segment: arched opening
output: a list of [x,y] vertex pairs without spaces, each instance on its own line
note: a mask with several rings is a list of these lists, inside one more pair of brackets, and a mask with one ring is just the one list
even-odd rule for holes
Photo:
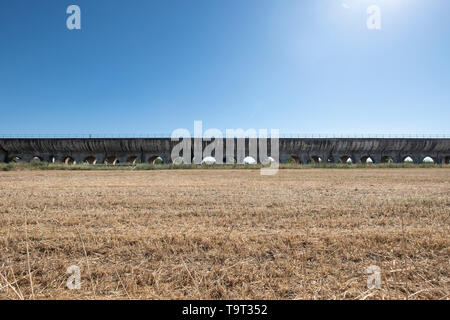
[[32,163],[36,163],[44,161],[42,160],[44,159],[38,156],[34,156],[30,161]]
[[257,164],[256,160],[252,157],[250,156],[248,156],[243,159],[243,164],[249,165],[253,165]]
[[137,163],[138,159],[138,157],[136,156],[130,156],[132,157],[128,157],[126,161],[127,163],[132,164],[133,164],[133,165]]
[[84,164],[89,165],[95,165],[97,163],[97,159],[96,158],[92,156],[87,156],[89,157],[86,157],[83,161]]
[[176,158],[171,160],[172,164],[177,165],[181,165],[185,164],[185,162],[183,158],[181,157],[176,157]]
[[275,162],[276,162],[274,158],[270,157],[267,157],[260,162],[264,165],[270,165]]
[[319,156],[313,156],[309,159],[308,163],[311,164],[318,164],[323,162],[322,158]]
[[162,164],[164,163],[162,157],[158,156],[153,156],[148,159],[148,163],[153,164]]
[[403,157],[402,162],[407,163],[414,163],[414,161],[412,157],[413,156],[408,156],[410,155]]
[[67,165],[71,165],[75,164],[75,160],[72,157],[68,156],[63,159],[63,163]]
[[209,165],[213,165],[216,164],[216,159],[214,157],[208,156],[210,157],[206,157],[202,160],[201,164]]
[[388,156],[383,156],[381,159],[381,163],[393,163],[394,161],[392,157]]
[[427,164],[431,164],[435,163],[435,162],[434,158],[430,157],[431,156],[427,156],[423,158],[422,163]]
[[443,163],[444,164],[450,164],[450,156],[448,156],[444,158]]
[[105,163],[105,164],[110,165],[115,165],[119,163],[117,157],[115,156],[110,156],[106,158]]
[[299,157],[294,155],[290,155],[292,156],[285,162],[289,164],[289,163],[294,164],[300,164],[301,162]]
[[14,156],[8,161],[10,162],[19,163],[17,162],[22,162],[22,158],[18,156]]
[[374,162],[373,158],[369,156],[363,156],[360,160],[361,163],[364,164],[373,164]]
[[352,158],[350,156],[344,155],[346,156],[342,156],[340,159],[340,163],[347,164],[352,164],[353,162]]

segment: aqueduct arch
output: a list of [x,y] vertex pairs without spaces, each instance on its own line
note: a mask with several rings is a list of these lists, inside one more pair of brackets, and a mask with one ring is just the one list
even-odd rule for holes
[[139,158],[136,156],[129,156],[126,161],[128,163],[133,164],[133,165],[137,163]]
[[42,162],[44,161],[42,157],[38,156],[33,156],[30,160],[30,162]]
[[248,156],[243,159],[243,164],[248,164],[250,165],[257,164],[257,160],[253,157],[252,156]]
[[412,155],[405,155],[407,156],[403,156],[401,160],[402,163],[412,163],[416,162],[416,161]]
[[71,156],[67,156],[63,158],[63,163],[69,165],[71,165],[76,164],[75,160]]
[[437,163],[436,159],[434,157],[430,156],[426,156],[421,159],[421,163]]
[[322,157],[314,155],[309,159],[309,163],[318,164],[323,162],[323,161]]
[[21,162],[23,161],[21,157],[17,156],[12,156],[9,160],[8,158],[8,162],[14,162],[18,163],[16,162]]
[[299,157],[296,155],[291,155],[287,161],[288,162],[290,163],[301,164],[301,162],[300,157]]
[[105,160],[105,164],[110,165],[115,165],[119,163],[118,160],[119,159],[115,156],[107,156]]
[[87,164],[94,165],[97,163],[97,159],[96,158],[92,156],[90,156],[86,157],[83,161],[83,163]]
[[361,157],[360,161],[362,164],[375,163],[375,161],[372,156],[368,155]]
[[390,156],[383,156],[381,159],[381,163],[393,163],[394,161],[394,159]]
[[354,161],[351,156],[347,155],[343,155],[345,156],[341,156],[339,160],[340,163],[347,164],[354,163]]
[[163,162],[163,158],[161,156],[155,155],[149,158],[147,162],[151,164],[162,164]]
[[201,163],[202,165],[204,164],[208,165],[212,165],[217,163],[216,158],[211,156],[208,156],[204,158],[203,159]]

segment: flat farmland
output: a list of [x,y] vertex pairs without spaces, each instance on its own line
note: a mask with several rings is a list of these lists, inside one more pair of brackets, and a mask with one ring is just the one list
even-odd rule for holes
[[[229,170],[211,169],[135,171],[49,171],[31,170],[0,172],[0,298],[7,299],[326,299],[450,299],[450,168],[363,169],[283,169],[273,176],[261,176],[259,170]],[[67,268],[74,265],[81,270],[81,287],[77,290],[69,290],[66,285],[68,277]],[[381,282],[378,289],[368,289],[368,266],[378,266]]]

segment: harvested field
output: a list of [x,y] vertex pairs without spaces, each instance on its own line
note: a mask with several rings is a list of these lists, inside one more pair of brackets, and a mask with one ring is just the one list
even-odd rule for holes
[[[415,168],[410,169],[328,169],[280,170],[276,176],[261,176],[259,170],[89,171],[20,171],[0,172],[0,299],[79,299],[84,298],[111,299],[402,299],[450,299],[450,168]],[[81,290],[68,290],[66,269],[73,264],[81,267]],[[366,268],[373,264],[381,268],[381,289],[368,290]]]

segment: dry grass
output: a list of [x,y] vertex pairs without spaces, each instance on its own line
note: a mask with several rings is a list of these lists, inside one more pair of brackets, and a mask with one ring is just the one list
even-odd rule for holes
[[[106,299],[175,299],[433,299],[450,299],[450,274],[449,261],[450,169],[326,169],[282,170],[275,176],[260,176],[259,170],[101,171],[13,171],[0,173],[0,299],[90,298]],[[382,271],[382,290],[367,290],[365,269],[371,265],[378,265]],[[81,290],[67,290],[66,285],[66,268],[72,265],[81,266],[82,284]]]

